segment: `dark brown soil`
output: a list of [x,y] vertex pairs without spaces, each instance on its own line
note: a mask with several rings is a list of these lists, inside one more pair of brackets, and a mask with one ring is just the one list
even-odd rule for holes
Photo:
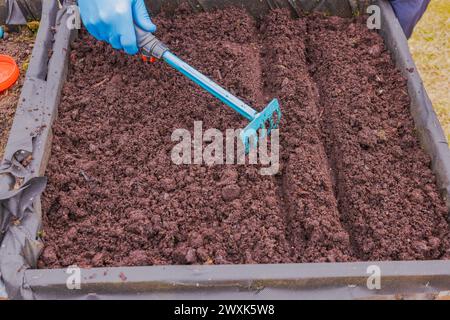
[[175,166],[171,160],[171,133],[178,128],[193,129],[194,120],[202,120],[204,128],[226,129],[244,127],[246,122],[164,64],[145,65],[137,58],[131,58],[84,34],[71,53],[72,63],[54,133],[53,155],[48,168],[49,185],[44,198],[44,240],[46,245],[39,264],[41,268],[55,268],[75,264],[85,267],[175,264],[283,263],[450,258],[449,227],[445,219],[446,209],[435,185],[429,159],[420,148],[409,113],[405,82],[393,65],[378,35],[367,30],[361,21],[313,16],[295,20],[283,11],[275,11],[260,26],[243,11],[237,9],[210,13],[192,14],[181,9],[175,17],[157,17],[161,38],[180,56],[255,106],[263,107],[274,97],[280,98],[284,115],[281,131],[281,173],[275,177],[260,176],[258,166]]
[[8,139],[9,133],[13,120],[21,89],[24,81],[25,73],[28,62],[33,47],[34,37],[30,30],[24,28],[20,33],[9,33],[5,39],[0,39],[0,54],[8,55],[14,58],[21,71],[21,75],[20,78],[12,88],[0,94],[0,162],[3,157],[3,153]]
[[448,224],[445,219],[448,211],[436,192],[435,179],[430,170],[430,159],[421,149],[414,132],[414,124],[409,112],[410,103],[404,79],[395,70],[389,55],[384,49],[383,41],[377,34],[368,32],[363,22],[357,24],[338,18],[324,19],[318,16],[309,22],[309,34],[308,57],[311,62],[311,71],[320,91],[320,108],[325,145],[335,177],[335,191],[343,222],[349,232],[358,258],[364,260],[397,260],[450,258]]

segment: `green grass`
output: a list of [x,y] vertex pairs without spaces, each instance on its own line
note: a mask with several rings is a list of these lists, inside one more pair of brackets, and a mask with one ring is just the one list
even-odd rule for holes
[[428,93],[442,125],[445,131],[448,141],[450,141],[450,43],[449,39],[450,29],[450,0],[432,0],[425,15],[416,28],[412,38],[409,42],[412,53],[423,80]]

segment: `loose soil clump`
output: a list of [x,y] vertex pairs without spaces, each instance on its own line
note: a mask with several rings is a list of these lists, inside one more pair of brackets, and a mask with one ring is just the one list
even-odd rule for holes
[[0,54],[8,55],[15,59],[16,62],[20,69],[20,77],[16,84],[8,90],[0,94],[0,162],[3,157],[4,149],[8,140],[10,128],[11,128],[22,86],[25,78],[25,74],[33,47],[34,39],[34,35],[30,30],[23,28],[19,33],[8,33],[6,39],[0,39]]
[[280,133],[281,140],[280,171],[276,176],[261,176],[257,165],[174,165],[171,158],[173,130],[183,128],[193,131],[194,121],[203,121],[203,128],[231,129],[244,127],[247,122],[163,63],[146,65],[138,58],[125,55],[83,33],[73,47],[70,70],[54,130],[53,150],[48,169],[49,185],[44,196],[44,250],[39,263],[40,268],[57,268],[75,264],[85,267],[185,264],[242,264],[450,258],[449,230],[444,202],[439,196],[428,158],[420,148],[408,108],[409,103],[405,81],[390,60],[379,35],[364,28],[364,22],[354,19],[323,18],[316,15],[293,20],[287,11],[274,11],[259,25],[241,9],[194,14],[182,7],[174,17],[156,17],[160,37],[177,54],[254,106],[262,108],[274,97],[280,98],[284,115]]

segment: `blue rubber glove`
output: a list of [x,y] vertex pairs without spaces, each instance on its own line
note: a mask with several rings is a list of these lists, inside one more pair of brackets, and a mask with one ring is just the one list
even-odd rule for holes
[[82,20],[87,29],[96,39],[110,43],[116,50],[122,50],[131,55],[137,54],[139,50],[135,33],[134,24],[146,31],[154,33],[156,31],[156,27],[152,22],[144,2],[144,0],[78,0],[78,3]]
[[407,38],[410,38],[414,29],[414,28],[426,10],[430,0],[390,0],[391,4],[398,19],[402,27]]

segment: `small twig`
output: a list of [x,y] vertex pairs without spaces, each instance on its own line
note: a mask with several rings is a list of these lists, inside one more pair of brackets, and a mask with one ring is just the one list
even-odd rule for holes
[[95,88],[99,87],[105,83],[110,79],[106,78],[105,79],[98,83],[92,86],[94,88]]

